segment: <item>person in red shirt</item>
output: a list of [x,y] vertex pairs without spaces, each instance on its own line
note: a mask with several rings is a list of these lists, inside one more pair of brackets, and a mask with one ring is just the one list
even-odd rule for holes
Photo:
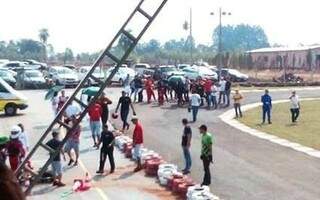
[[20,135],[21,135],[21,131],[20,127],[16,126],[14,126],[11,131],[10,140],[7,146],[7,150],[9,157],[9,161],[12,171],[15,171],[18,167],[22,160],[25,156],[25,151],[23,147],[23,145],[19,139]]
[[94,144],[93,148],[94,147],[96,147],[98,148],[99,139],[101,135],[101,122],[102,108],[100,104],[96,102],[89,107],[89,108],[88,112],[90,120],[90,126],[93,140]]
[[141,170],[142,169],[141,160],[141,150],[143,143],[143,129],[141,125],[138,120],[138,118],[137,116],[133,116],[132,118],[132,122],[135,126],[133,133],[133,141],[134,155],[132,155],[136,158],[137,162],[137,166],[134,170],[134,172],[137,172]]
[[156,101],[155,95],[153,91],[153,85],[154,87],[153,83],[153,79],[152,81],[151,77],[148,77],[145,83],[145,86],[147,94],[147,102],[150,103],[151,99],[152,96],[155,101]]
[[208,106],[209,109],[210,107],[210,100],[212,91],[211,87],[212,89],[212,84],[213,84],[212,80],[208,79],[207,78],[204,82],[204,86],[203,84],[205,95],[206,93],[206,98]]

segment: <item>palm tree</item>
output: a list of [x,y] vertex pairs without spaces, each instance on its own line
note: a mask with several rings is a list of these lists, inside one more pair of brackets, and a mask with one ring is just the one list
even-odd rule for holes
[[45,46],[47,43],[47,41],[50,35],[49,36],[48,29],[44,28],[39,30],[39,35],[38,35],[40,39],[40,40]]

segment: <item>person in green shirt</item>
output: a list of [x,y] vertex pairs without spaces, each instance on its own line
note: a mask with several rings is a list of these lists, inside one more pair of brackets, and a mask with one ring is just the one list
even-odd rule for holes
[[211,183],[210,164],[211,163],[213,162],[212,153],[212,149],[213,139],[211,134],[207,132],[207,126],[205,125],[201,125],[199,128],[200,134],[202,135],[201,142],[201,154],[200,158],[203,162],[204,172],[204,176],[203,181],[201,185],[204,185],[209,186]]

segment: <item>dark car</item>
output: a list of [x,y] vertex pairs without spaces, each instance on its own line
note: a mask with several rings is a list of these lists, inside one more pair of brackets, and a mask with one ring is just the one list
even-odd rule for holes
[[[222,69],[221,70],[221,75],[222,77],[226,77],[230,78],[231,81],[236,82],[244,82],[248,80],[249,79],[248,75],[242,73],[235,69],[228,69],[224,68]],[[218,71],[217,72],[219,75]]]
[[16,80],[10,71],[9,71],[5,69],[0,69],[0,77],[5,81],[12,87],[15,87],[16,85]]

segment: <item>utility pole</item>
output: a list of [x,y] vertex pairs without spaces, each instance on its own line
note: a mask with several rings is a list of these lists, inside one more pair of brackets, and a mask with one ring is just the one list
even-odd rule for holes
[[192,8],[190,8],[190,23],[189,21],[190,25],[190,29],[189,27],[190,32],[189,36],[190,40],[190,52],[191,60],[191,64],[193,64],[193,41],[192,26]]

